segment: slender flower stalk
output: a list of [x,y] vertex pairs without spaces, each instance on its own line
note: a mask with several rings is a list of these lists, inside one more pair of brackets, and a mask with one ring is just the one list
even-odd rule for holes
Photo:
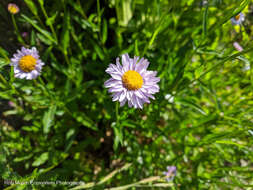
[[[44,15],[47,21],[49,18],[46,11],[44,7],[44,4],[40,2],[42,2],[43,1],[39,1],[40,6]],[[50,30],[51,30],[56,41],[58,44],[58,41],[56,33],[52,24],[52,23],[49,22],[49,24]]]
[[15,31],[15,32],[17,35],[18,41],[22,43],[24,46],[25,44],[25,43],[21,35],[20,34],[18,27],[16,23],[16,21],[14,15],[11,15],[12,21]]
[[25,45],[25,41],[23,40],[22,36],[19,31],[15,18],[15,16],[14,15],[18,13],[19,13],[19,8],[16,4],[10,3],[8,5],[8,10],[11,14],[11,17],[12,21],[15,31],[15,32],[17,36],[18,41],[23,45]]

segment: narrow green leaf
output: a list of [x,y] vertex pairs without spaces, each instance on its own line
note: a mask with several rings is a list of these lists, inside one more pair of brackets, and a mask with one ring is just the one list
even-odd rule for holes
[[108,34],[107,30],[108,32],[107,26],[108,28],[107,24],[107,20],[105,19],[103,19],[103,23],[102,34],[102,42],[104,45],[107,39],[107,32]]
[[208,73],[213,70],[220,65],[230,60],[232,60],[236,58],[237,58],[237,57],[249,52],[253,51],[253,48],[249,48],[249,49],[244,50],[238,53],[236,53],[230,56],[224,58],[219,62],[213,66],[209,69],[207,70],[203,73],[197,78],[191,81],[191,83],[197,80],[202,77]]
[[49,32],[43,29],[38,25],[37,26],[37,22],[36,21],[29,18],[23,14],[20,15],[25,19],[23,20],[27,21],[29,23],[42,34],[49,40],[55,43],[55,44],[57,43]]
[[29,8],[33,14],[37,16],[38,15],[38,11],[36,6],[33,2],[32,0],[24,0],[26,4]]
[[130,163],[125,164],[123,167],[120,168],[115,170],[106,176],[100,181],[99,180],[98,185],[102,184],[106,182],[115,176],[116,174],[121,172],[121,171],[129,169],[132,164]]
[[44,3],[44,0],[38,0],[41,6],[42,5],[43,7]]
[[138,40],[136,38],[135,43],[135,47],[134,45],[135,49],[134,47],[135,55],[138,56],[140,55],[138,47]]
[[121,26],[125,26],[124,27],[128,25],[128,23],[131,19],[133,15],[134,9],[134,1],[130,0],[120,1],[122,0],[116,0],[116,12],[118,20],[118,24]]
[[237,143],[232,141],[226,140],[218,140],[214,142],[220,144],[234,145],[238,146],[240,148],[244,148],[245,146],[245,145]]
[[221,133],[215,133],[206,135],[205,137],[201,139],[202,140],[198,142],[199,146],[201,146],[205,144],[208,144],[213,143],[218,141],[218,142],[220,141],[221,143],[223,139],[228,138],[230,138],[228,137],[232,134],[228,132],[223,132]]
[[45,152],[39,156],[32,164],[32,166],[36,167],[42,165],[43,164],[48,160],[49,154],[48,152]]
[[74,128],[70,128],[72,129],[69,129],[66,135],[65,151],[65,152],[69,152],[68,151],[71,147],[74,141],[76,133],[76,129]]
[[0,97],[7,100],[11,98],[11,94],[10,96],[11,92],[12,91],[6,91],[4,92],[0,92]]
[[48,111],[44,114],[42,122],[43,122],[43,131],[46,135],[50,130],[50,129],[53,124],[55,114],[56,110],[56,105],[54,104],[50,106]]
[[94,122],[87,116],[83,113],[73,113],[73,117],[79,122],[85,126],[94,130],[98,130]]
[[120,143],[122,146],[123,142],[123,133],[121,127],[121,126],[114,125],[113,128],[115,137],[114,141],[114,145],[113,146],[114,150],[118,150],[117,149]]
[[6,59],[8,60],[8,54],[9,56],[8,52],[1,47],[0,48],[0,55]]
[[8,63],[5,59],[1,58],[0,59],[0,68],[5,67],[3,66],[9,65],[9,61]]
[[49,26],[54,24],[55,22],[55,20],[58,14],[58,12],[57,12],[54,14],[46,20],[46,25]]
[[37,33],[37,36],[40,41],[49,46],[53,45],[52,44],[52,41],[48,40],[45,36],[39,33]]
[[30,159],[33,155],[34,154],[28,154],[28,155],[21,157],[17,157],[12,161],[16,162],[19,162]]
[[91,40],[90,41],[92,44],[96,53],[102,61],[103,59],[104,61],[105,56],[103,50],[101,48],[95,41]]
[[67,48],[69,47],[70,35],[69,28],[70,30],[70,15],[69,11],[66,11],[66,13],[64,15],[63,30],[61,34],[61,42],[64,53],[65,54],[67,55]]
[[176,101],[182,104],[182,105],[186,105],[196,110],[201,113],[201,114],[206,115],[205,111],[198,105],[192,101],[191,100],[183,99],[179,99]]
[[207,33],[207,28],[208,14],[208,9],[209,5],[207,2],[203,16],[203,25],[202,23],[203,36],[206,37]]
[[[35,46],[36,44],[36,37],[35,32],[33,29],[31,32],[30,38],[30,42],[31,46]],[[47,41],[48,41],[48,40],[47,39]]]

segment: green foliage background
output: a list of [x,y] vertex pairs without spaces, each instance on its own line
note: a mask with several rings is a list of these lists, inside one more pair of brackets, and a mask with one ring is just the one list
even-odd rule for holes
[[[96,0],[44,0],[21,0],[16,2],[20,8],[20,12],[13,16],[7,10],[8,1],[0,1],[0,35],[0,114],[0,172],[3,180],[33,181],[83,181],[90,184],[90,189],[102,189],[113,187],[120,189],[200,189],[252,189],[253,185],[253,96],[252,43],[253,5],[250,0],[208,0],[206,4],[199,0]],[[150,62],[149,70],[158,70],[160,91],[152,103],[144,106],[143,110],[130,109],[126,106],[118,109],[103,84],[110,76],[104,72],[107,66],[124,53],[129,53],[131,57],[135,55],[147,58]],[[40,78],[31,81],[13,78],[13,70],[9,65],[9,60],[20,46],[37,47],[45,64]],[[168,165],[177,167],[177,174],[173,181],[168,184],[162,175]],[[6,185],[2,188],[11,189],[48,189],[47,185]],[[231,25],[230,18],[243,11],[247,20],[240,26]],[[245,49],[239,53],[232,45],[236,41]],[[51,189],[68,189],[72,186],[52,185]],[[132,164],[127,166],[121,171],[117,170],[128,163]],[[157,180],[152,180],[151,176],[162,176]],[[147,182],[135,183],[147,177]],[[25,38],[20,35],[24,32],[29,32]],[[17,24],[17,29],[11,24],[14,20]]]

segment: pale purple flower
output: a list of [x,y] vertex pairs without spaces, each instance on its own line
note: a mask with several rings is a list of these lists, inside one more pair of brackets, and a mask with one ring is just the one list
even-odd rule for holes
[[36,48],[34,46],[32,49],[28,49],[22,46],[21,51],[17,49],[17,53],[12,57],[10,65],[14,67],[14,76],[17,78],[24,79],[24,78],[28,80],[34,79],[38,76],[39,76],[42,69],[42,67],[44,64],[39,58],[39,54]]
[[242,71],[249,71],[251,69],[250,64],[251,63],[246,63],[244,67],[243,66]]
[[144,103],[150,103],[149,98],[154,99],[156,98],[152,95],[159,92],[159,86],[156,84],[160,81],[160,77],[156,77],[157,71],[148,71],[147,68],[149,64],[148,60],[143,58],[140,59],[139,57],[130,58],[128,54],[122,54],[122,65],[120,64],[120,60],[118,57],[116,60],[116,64],[110,64],[106,71],[107,73],[111,75],[111,78],[104,83],[105,87],[110,89],[108,90],[112,95],[112,101],[120,101],[120,106],[123,106],[127,101],[129,107],[140,108],[142,109]]
[[239,14],[232,18],[231,19],[231,23],[234,25],[240,25],[245,19],[245,15],[243,13],[239,13]]
[[167,166],[167,171],[162,173],[165,175],[167,181],[169,182],[173,180],[176,175],[177,168],[175,167],[177,166]]
[[236,50],[241,51],[239,52],[243,51],[243,49],[239,43],[238,42],[234,42],[233,45],[234,46]]
[[28,36],[28,32],[23,32],[22,35],[22,37],[27,37]]
[[15,107],[15,103],[11,101],[8,101],[8,105],[11,107]]

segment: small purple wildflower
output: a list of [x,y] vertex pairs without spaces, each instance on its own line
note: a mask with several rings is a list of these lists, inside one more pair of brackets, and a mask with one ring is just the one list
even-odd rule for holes
[[177,170],[176,166],[167,166],[167,172],[163,172],[163,173],[166,177],[167,182],[171,182],[174,178],[176,176],[176,172]]
[[23,36],[24,38],[28,36],[28,32],[23,32],[22,34],[22,38]]
[[243,52],[243,49],[241,45],[237,42],[234,42],[233,45],[237,51],[241,52],[242,50]]
[[15,107],[15,106],[14,102],[10,101],[8,101],[8,105],[11,107]]
[[242,24],[242,21],[243,23],[245,19],[245,15],[243,13],[239,13],[239,14],[232,18],[231,17],[231,21],[232,25],[238,25]]

